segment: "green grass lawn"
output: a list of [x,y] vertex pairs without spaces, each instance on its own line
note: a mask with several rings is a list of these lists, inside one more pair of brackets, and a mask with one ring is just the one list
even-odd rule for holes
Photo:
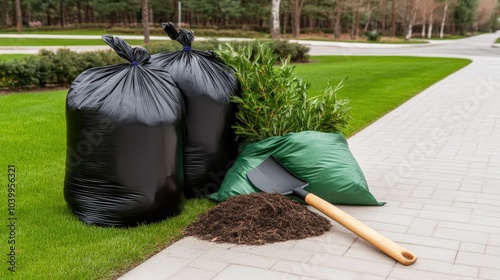
[[[40,30],[33,28],[34,29],[24,28],[22,34],[45,34],[49,35],[53,34],[62,35],[99,35],[106,34],[106,32],[112,32],[112,30],[100,29],[71,29],[49,30]],[[0,30],[0,33],[9,34],[20,34],[14,28],[9,30]],[[142,29],[137,27],[137,33],[138,35],[142,34]],[[134,29],[128,28],[129,31]]]
[[29,54],[11,54],[7,55],[0,55],[0,61],[5,60],[22,59],[22,58],[30,56]]
[[[111,279],[129,270],[133,265],[138,264],[180,237],[180,231],[198,215],[215,204],[207,199],[188,200],[182,215],[158,223],[126,229],[102,228],[85,225],[72,215],[65,203],[63,195],[63,184],[66,147],[64,109],[67,90],[49,92],[0,95],[0,182],[6,187],[8,165],[16,165],[16,211],[17,223],[15,241],[17,264],[15,273],[8,272],[7,254],[9,250],[7,221],[8,213],[5,205],[2,209],[0,217],[5,222],[0,231],[2,238],[0,244],[2,255],[0,280],[14,275],[18,279]],[[311,94],[320,94],[329,78],[336,82],[348,76],[345,86],[340,92],[340,96],[351,99],[353,121],[349,134],[357,131],[440,79],[466,65],[470,61],[461,59],[390,57],[314,57],[315,63],[297,65],[296,73],[313,84]],[[6,205],[8,191],[4,186],[1,194]]]
[[418,57],[338,56],[319,56],[312,58],[313,63],[303,64],[297,64],[295,70],[296,74],[311,83],[311,95],[321,94],[329,79],[335,84],[346,78],[344,86],[338,93],[338,97],[350,99],[352,120],[345,134],[349,136],[363,128],[395,108],[416,94],[460,68],[471,62],[465,59],[432,58]]
[[[209,208],[214,203],[207,199],[193,200],[188,201],[181,215],[163,222],[129,229],[103,228],[86,225],[73,216],[65,203],[63,196],[64,162],[66,150],[64,106],[66,91],[31,94],[26,93],[0,96],[0,147],[1,151],[0,164],[0,180],[5,187],[7,183],[7,165],[15,165],[17,186],[16,197],[16,208],[17,224],[16,239],[17,271],[13,274],[7,270],[6,260],[9,247],[7,243],[7,204],[3,203],[1,214],[3,225],[1,229],[2,240],[0,247],[2,255],[0,279],[9,279],[8,275],[14,275],[19,279],[107,279],[142,260],[181,236],[179,230],[192,221],[195,216]],[[1,193],[5,203],[7,199],[7,188],[3,188]]]
[[500,38],[497,38],[495,42],[496,43],[500,43]]
[[[2,38],[0,41],[0,46],[78,46],[107,45],[104,41],[100,39],[50,39],[26,38]],[[131,45],[143,45],[143,40],[125,40]],[[165,36],[164,40],[171,40]]]

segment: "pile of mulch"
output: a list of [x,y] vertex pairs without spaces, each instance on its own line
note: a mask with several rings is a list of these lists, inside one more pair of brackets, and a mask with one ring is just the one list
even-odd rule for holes
[[202,215],[192,224],[185,229],[185,234],[214,242],[256,245],[318,236],[330,230],[331,226],[330,221],[322,216],[310,211],[303,205],[280,194],[260,192],[252,194],[234,196],[214,207]]

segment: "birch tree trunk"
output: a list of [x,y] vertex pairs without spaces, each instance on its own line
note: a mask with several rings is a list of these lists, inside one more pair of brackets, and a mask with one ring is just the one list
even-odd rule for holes
[[281,37],[280,36],[280,21],[279,17],[280,1],[282,0],[272,0],[271,15],[271,30],[270,30],[272,39]]
[[422,15],[423,16],[422,27],[421,37],[424,38],[426,33],[426,16],[424,11]]
[[433,10],[431,10],[429,21],[428,30],[427,38],[430,39],[431,39],[432,35],[433,23]]
[[407,16],[406,21],[405,40],[409,40],[412,36],[412,34],[413,24],[416,16],[416,12],[414,0],[407,0],[408,2],[407,1],[406,14],[407,12],[406,18]]
[[448,6],[448,1],[445,1],[444,9],[443,13],[443,17],[441,23],[440,32],[439,37],[442,39],[444,35],[444,29],[447,12]]
[[142,0],[142,24],[143,28],[144,42],[145,44],[149,43],[150,39],[149,22],[149,15],[148,0]]

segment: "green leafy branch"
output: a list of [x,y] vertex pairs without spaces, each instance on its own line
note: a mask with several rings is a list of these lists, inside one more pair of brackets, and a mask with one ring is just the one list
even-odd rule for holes
[[346,127],[350,117],[349,99],[337,99],[336,93],[342,86],[342,82],[335,87],[328,85],[323,95],[311,98],[307,97],[310,85],[292,74],[295,68],[289,65],[289,59],[281,60],[277,66],[278,58],[267,43],[259,43],[257,48],[248,46],[233,47],[229,44],[219,47],[215,52],[227,65],[233,69],[241,85],[241,95],[232,97],[231,101],[238,105],[237,118],[238,122],[234,127],[236,135],[247,141],[258,141],[269,137],[286,135],[291,132],[298,132],[308,130],[327,132],[340,132]]

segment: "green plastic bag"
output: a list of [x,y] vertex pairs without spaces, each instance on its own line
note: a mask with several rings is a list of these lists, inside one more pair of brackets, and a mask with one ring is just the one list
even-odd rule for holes
[[291,172],[310,183],[305,189],[331,203],[336,204],[365,205],[374,205],[379,206],[386,203],[377,201],[369,191],[367,183],[363,173],[357,162],[350,151],[346,140],[341,134],[310,131],[296,133],[290,133],[284,136],[277,136],[253,143],[246,144],[240,148],[240,152],[234,164],[228,171],[218,192],[209,195],[214,201],[223,201],[232,196],[260,192],[247,179],[246,174],[261,163],[271,154]]

